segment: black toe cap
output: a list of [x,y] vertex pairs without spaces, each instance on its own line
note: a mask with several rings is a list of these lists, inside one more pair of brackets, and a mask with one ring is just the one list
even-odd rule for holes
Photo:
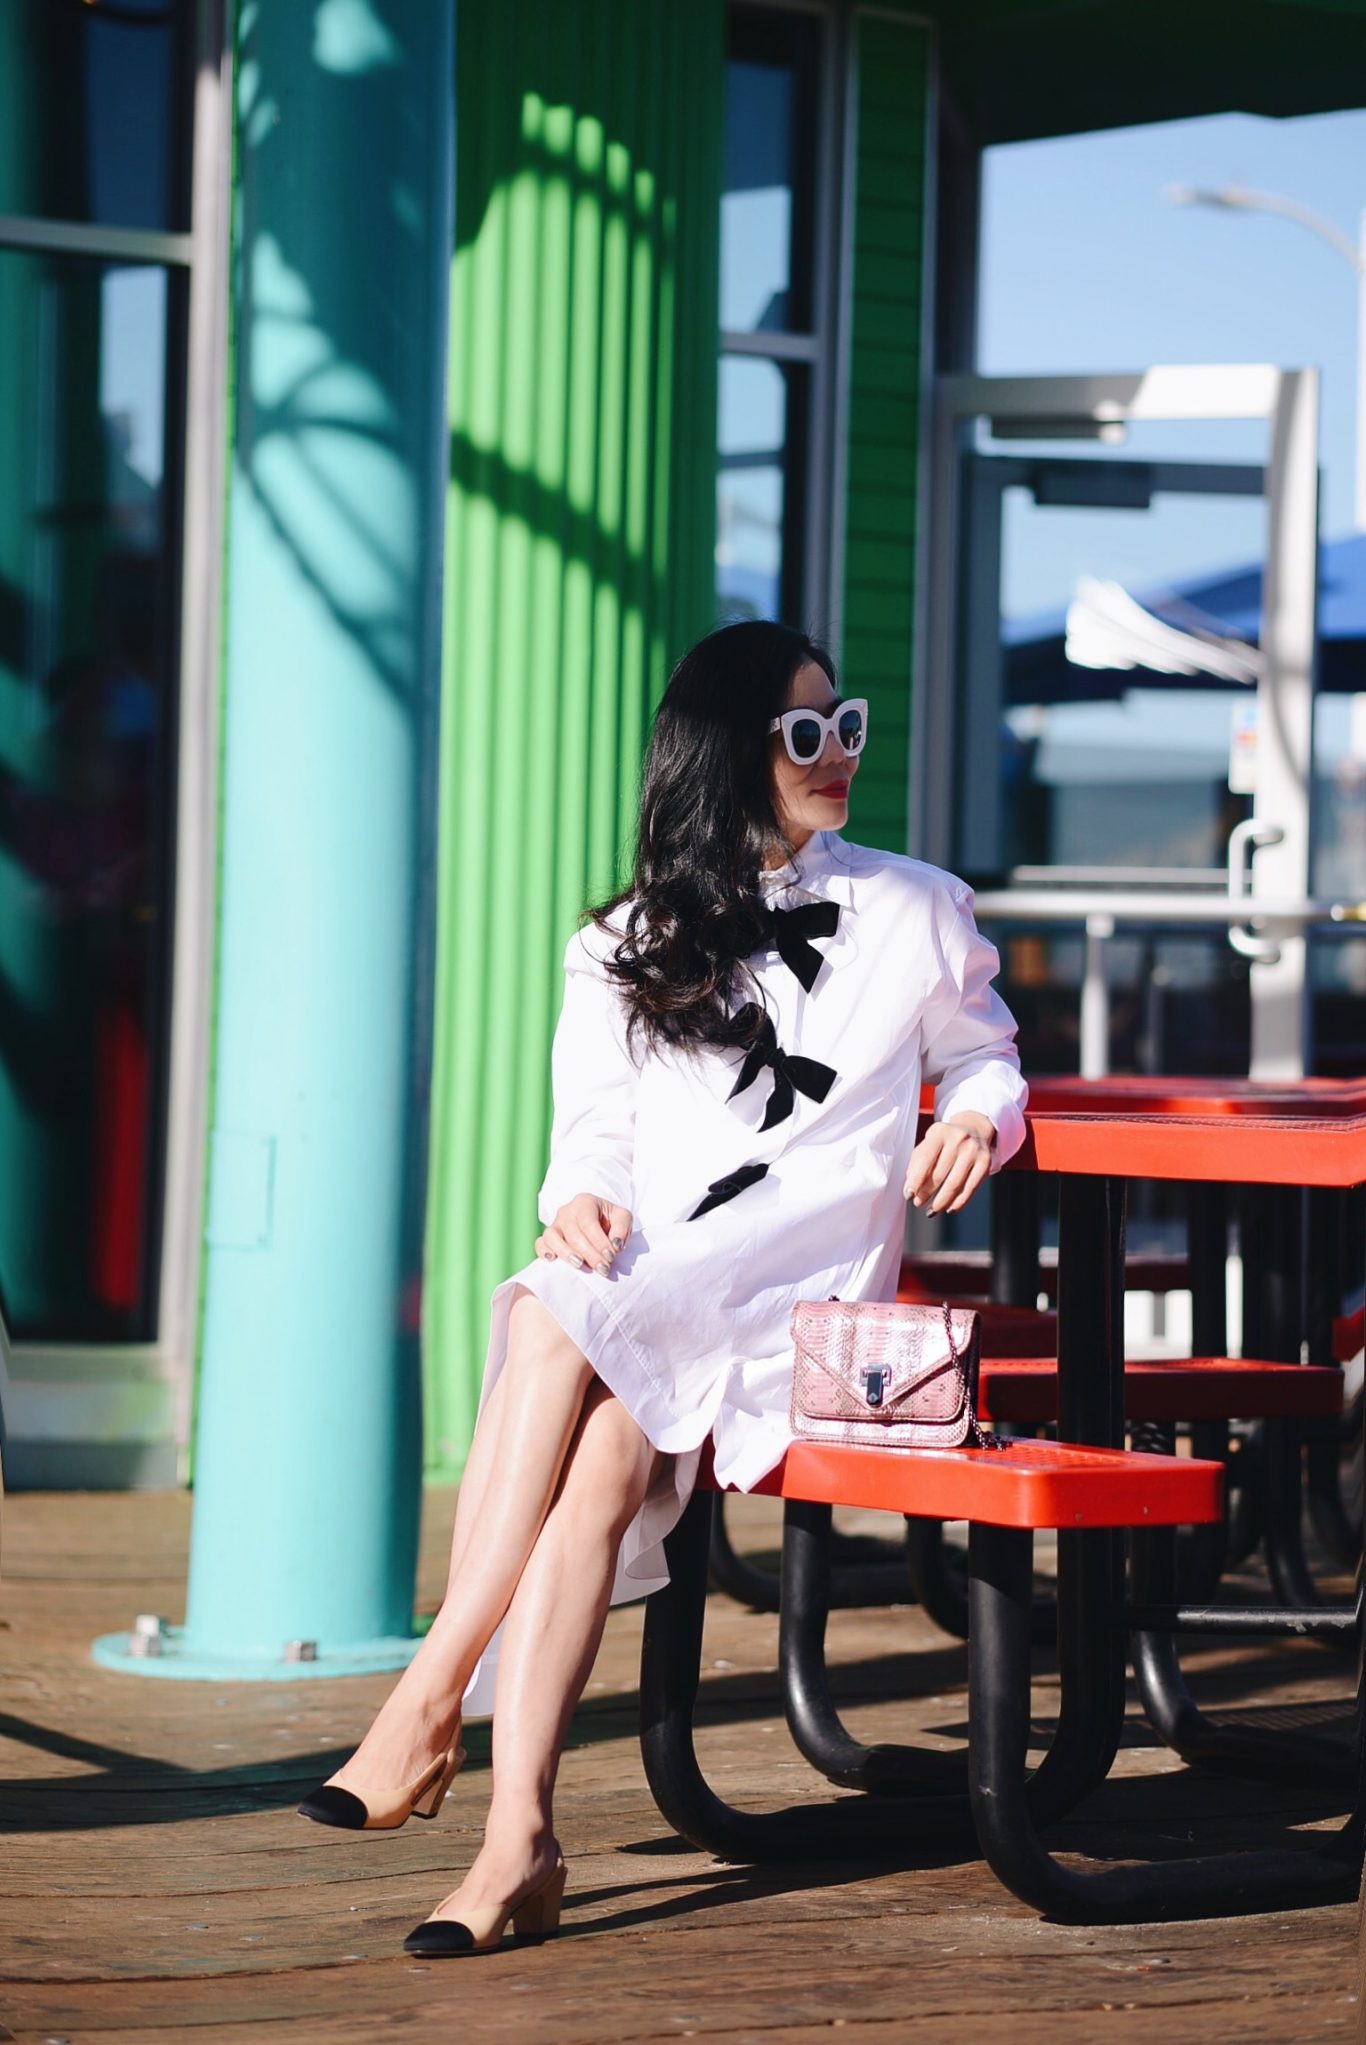
[[469,1927],[456,1920],[427,1920],[417,1926],[405,1939],[403,1948],[406,1953],[431,1957],[463,1954],[474,1950],[474,1937]]
[[364,1829],[368,1816],[367,1808],[363,1801],[350,1792],[337,1787],[325,1785],[313,1792],[297,1806],[298,1813],[320,1824],[345,1829]]

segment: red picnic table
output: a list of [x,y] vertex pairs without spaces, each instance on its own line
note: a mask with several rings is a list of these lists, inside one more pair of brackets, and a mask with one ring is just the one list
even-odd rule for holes
[[[1123,1308],[1126,1184],[1133,1179],[1243,1189],[1244,1264],[1250,1275],[1245,1346],[1258,1356],[1299,1362],[1304,1321],[1304,1189],[1350,1190],[1366,1184],[1366,1084],[1315,1080],[1270,1086],[1249,1082],[1138,1078],[1032,1084],[1025,1143],[1006,1171],[1058,1176],[1058,1435],[1065,1441],[1112,1447],[1125,1440]],[[1348,1609],[1323,1609],[1298,1551],[1299,1435],[1293,1428],[1268,1427],[1267,1483],[1271,1514],[1285,1538],[1269,1557],[1282,1610],[1256,1613],[1226,1607],[1189,1614],[1174,1604],[1174,1540],[1167,1534],[1137,1537],[1135,1667],[1151,1714],[1186,1757],[1350,1781],[1355,1806],[1344,1832],[1298,1861],[1304,1884],[1338,1879],[1346,1895],[1359,1881],[1364,1830],[1361,1528],[1356,1528],[1357,1596]],[[1179,1632],[1210,1631],[1356,1633],[1359,1675],[1355,1738],[1351,1752],[1326,1753],[1298,1737],[1230,1736],[1201,1717],[1184,1686],[1174,1648]],[[1015,1891],[1045,1909],[1079,1908],[1082,1890],[1091,1884],[1094,1905],[1136,1915],[1175,1887],[1248,1907],[1289,1875],[1285,1853],[1262,1856],[1261,1871],[1210,1861],[1087,1876],[1059,1866],[1037,1841],[1020,1795],[1001,1796],[979,1801],[979,1833],[989,1861]],[[1028,1597],[1019,1554],[1001,1563],[1020,1601]],[[1222,1272],[1224,1210],[1218,1206],[1218,1263]],[[1024,1730],[1021,1726],[1016,1785],[1023,1784]],[[993,1529],[974,1530],[974,1540],[996,1546]],[[1111,1536],[1076,1537],[1095,1544]]]
[[[823,1639],[829,1600],[830,1506],[855,1498],[892,1512],[969,1519],[969,1738],[966,1799],[987,1861],[1015,1893],[1052,1916],[1093,1921],[1205,1916],[1340,1900],[1357,1893],[1366,1815],[1358,1712],[1355,1806],[1345,1829],[1325,1843],[1091,1873],[1060,1865],[1044,1847],[1038,1831],[1106,1777],[1124,1726],[1125,1635],[1158,1671],[1154,1686],[1189,1704],[1171,1653],[1173,1633],[1227,1624],[1169,1601],[1163,1542],[1179,1522],[1209,1523],[1218,1513],[1214,1463],[1125,1451],[1122,1318],[1125,1182],[1129,1176],[1296,1187],[1366,1183],[1366,1108],[1337,1100],[1326,1114],[1303,1115],[1298,1094],[1250,1115],[1219,1111],[1203,1088],[1175,1106],[1173,1095],[1083,1106],[1035,1102],[1012,1175],[1049,1171],[1059,1175],[1059,1445],[1017,1443],[999,1458],[977,1450],[901,1456],[873,1450],[818,1451],[800,1443],[763,1487],[786,1499],[780,1661],[788,1721],[801,1751],[832,1781],[870,1792],[866,1797],[769,1813],[737,1812],[704,1782],[693,1743],[706,1573],[709,1500],[696,1497],[669,1542],[670,1585],[647,1606],[641,1680],[642,1752],[658,1805],[683,1834],[726,1859],[785,1859],[866,1852],[911,1838],[958,1836],[962,1757],[855,1741],[841,1723],[824,1678]],[[1032,1777],[1028,1769],[1033,1529],[1058,1530],[1058,1638],[1061,1705],[1052,1748]],[[1348,1611],[1260,1613],[1253,1624],[1360,1635],[1360,1604]],[[1121,1524],[1131,1527],[1141,1563],[1137,1602],[1126,1602]],[[1346,1756],[1339,1750],[1323,1766],[1336,1780]],[[1119,1481],[1133,1480],[1133,1504],[1119,1502]],[[1274,1744],[1248,1758],[1283,1762]]]

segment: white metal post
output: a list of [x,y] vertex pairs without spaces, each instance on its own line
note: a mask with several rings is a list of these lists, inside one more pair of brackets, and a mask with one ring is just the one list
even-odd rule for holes
[[[1308,896],[1311,891],[1314,677],[1318,520],[1318,373],[1312,369],[1283,372],[1272,411],[1267,476],[1267,535],[1261,640],[1264,668],[1258,691],[1257,823],[1278,829],[1280,837],[1262,843],[1254,854],[1254,895]],[[1251,962],[1251,1076],[1262,1080],[1303,1077],[1309,1058],[1309,999],[1306,937],[1302,932],[1278,938],[1275,959]]]
[[1357,317],[1357,364],[1355,398],[1356,415],[1355,525],[1358,532],[1366,532],[1366,209],[1359,219],[1357,267],[1358,298]]
[[1093,913],[1086,916],[1084,963],[1080,1017],[1080,1076],[1086,1080],[1108,1077],[1110,1069],[1110,1009],[1107,966],[1109,941],[1114,937],[1115,923],[1113,916]]

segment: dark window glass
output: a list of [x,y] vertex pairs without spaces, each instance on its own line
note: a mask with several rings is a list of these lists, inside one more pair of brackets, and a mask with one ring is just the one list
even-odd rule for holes
[[6,0],[0,15],[0,213],[157,230],[181,230],[188,225],[188,94],[179,88],[186,76],[193,0]]
[[170,767],[175,676],[175,541],[179,521],[176,369],[183,356],[181,282],[160,269],[0,250],[0,575],[0,1308],[14,1336],[121,1341],[152,1336],[161,1147]]
[[820,25],[814,17],[773,15],[764,10],[741,9],[731,11],[726,79],[725,154],[721,240],[721,326],[724,331],[810,332],[812,321],[811,282],[813,190],[816,149],[815,87]]
[[804,369],[749,356],[723,356],[720,364],[716,576],[717,607],[719,616],[801,619],[805,483],[805,431],[808,379]]

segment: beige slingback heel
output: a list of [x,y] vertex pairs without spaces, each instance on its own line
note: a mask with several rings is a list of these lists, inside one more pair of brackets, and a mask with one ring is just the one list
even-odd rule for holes
[[411,1783],[391,1792],[372,1792],[367,1801],[347,1790],[329,1783],[317,1788],[297,1806],[298,1814],[324,1825],[349,1830],[393,1830],[404,1824],[410,1815],[429,1820],[437,1816],[454,1778],[467,1756],[457,1734],[450,1748]]
[[539,1943],[557,1934],[567,1875],[566,1865],[561,1858],[538,1886],[514,1904],[491,1907],[481,1912],[471,1912],[465,1921],[436,1917],[423,1921],[405,1938],[404,1952],[429,1957],[453,1957],[495,1950],[503,1941],[506,1928],[510,1920],[514,1929],[513,1945]]

